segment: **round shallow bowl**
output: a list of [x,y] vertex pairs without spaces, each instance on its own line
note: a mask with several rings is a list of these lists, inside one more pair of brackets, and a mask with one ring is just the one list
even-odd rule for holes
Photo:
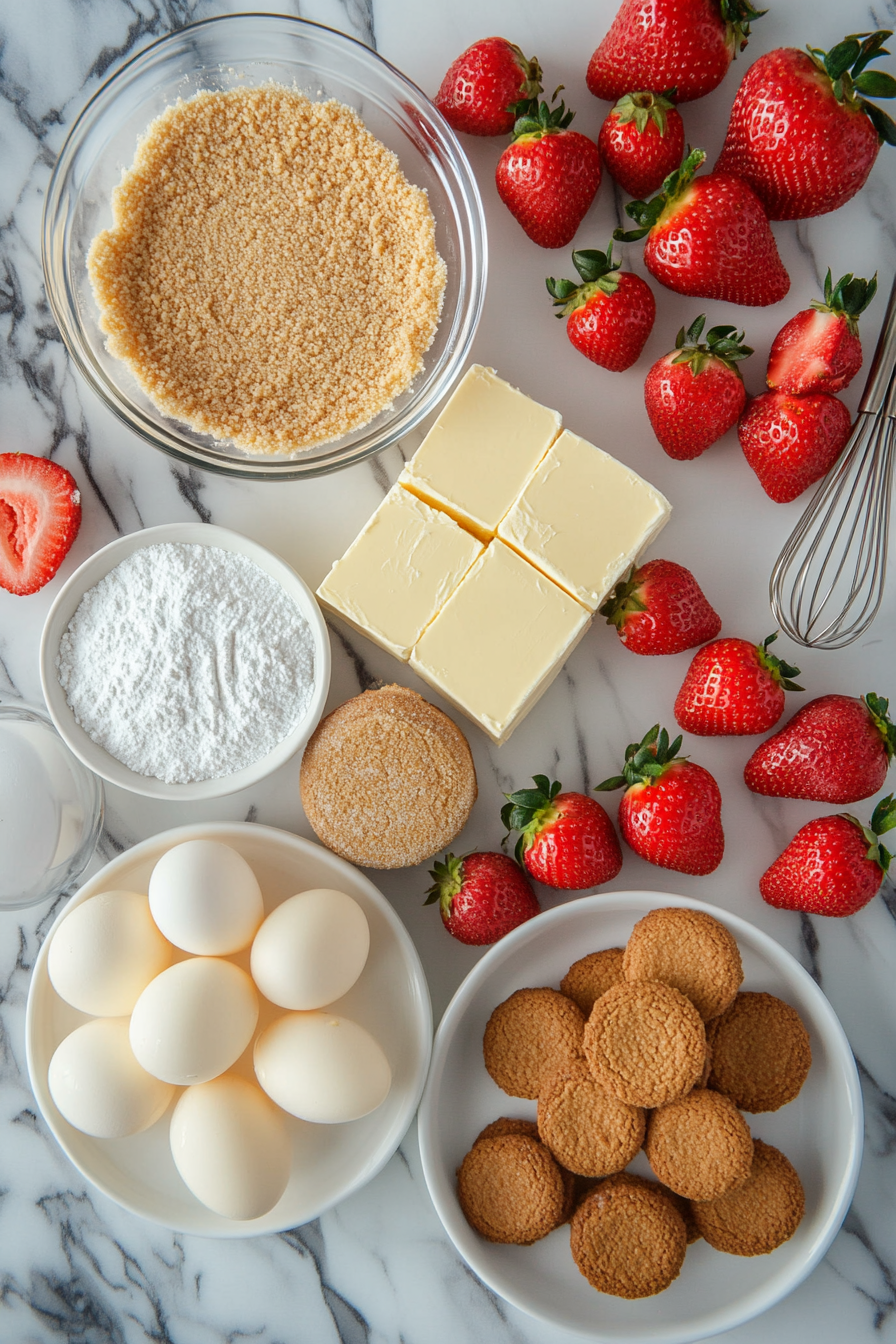
[[[255,824],[186,826],[160,834],[120,855],[84,885],[55,921],[36,961],[29,993],[26,1022],[28,1066],[34,1095],[51,1130],[69,1158],[87,1180],[127,1210],[177,1231],[225,1238],[272,1233],[309,1222],[370,1181],[394,1154],[417,1108],[427,1072],[432,1040],[432,1015],[427,983],[417,952],[402,922],[377,888],[355,868],[318,845],[291,834]],[[125,889],[145,892],[152,867],[172,845],[196,838],[216,839],[234,847],[251,865],[261,885],[267,912],[298,891],[319,887],[339,889],[354,898],[366,913],[371,933],[370,957],[359,981],[332,1009],[365,1025],[381,1044],[393,1070],[391,1093],[377,1110],[357,1121],[331,1125],[306,1125],[287,1116],[293,1139],[292,1177],[281,1200],[268,1214],[250,1222],[233,1222],[204,1207],[187,1189],[174,1166],[168,1139],[171,1108],[146,1132],[125,1139],[101,1140],[82,1134],[66,1122],[55,1107],[47,1087],[48,1065],[59,1042],[87,1018],[57,996],[47,974],[47,950],[58,925],[75,906],[104,890]],[[263,1002],[258,1031],[283,1011]],[[251,1044],[235,1067],[252,1079]],[[230,958],[248,969],[248,952]]]
[[[333,471],[376,453],[409,432],[441,401],[461,372],[480,317],[486,282],[485,218],[473,173],[455,135],[427,97],[398,71],[364,45],[343,34],[311,22],[277,14],[233,14],[193,24],[155,42],[127,63],[99,89],[73,126],[54,169],[45,204],[42,239],[44,271],[50,305],[64,341],[82,374],[111,410],[136,433],[179,460],[225,474],[262,479],[289,479]],[[138,140],[164,108],[201,90],[217,91],[256,86],[270,81],[297,88],[314,100],[333,98],[357,111],[373,134],[394,151],[409,182],[426,190],[435,220],[437,247],[448,269],[441,323],[414,385],[368,425],[326,445],[289,456],[257,457],[194,430],[160,412],[142,391],[125,365],[107,353],[85,261],[92,238],[112,224],[111,193],[133,161]]]
[[[108,782],[149,797],[190,801],[198,801],[224,796],[252,786],[287,762],[307,741],[321,717],[328,693],[330,676],[330,643],[325,621],[313,593],[296,572],[271,551],[243,535],[221,527],[198,523],[165,524],[120,537],[89,557],[64,584],[48,613],[41,638],[40,667],[43,695],[58,732],[78,759]],[[199,544],[246,556],[277,581],[292,599],[309,624],[314,640],[314,685],[306,715],[272,750],[238,772],[197,782],[176,784],[136,773],[94,742],[76,721],[57,676],[56,663],[60,641],[84,594],[131,554],[143,548],[163,543]]]
[[[646,892],[622,892],[575,899],[521,926],[498,944],[476,965],[454,996],[437,1031],[429,1079],[418,1119],[424,1175],[438,1214],[460,1254],[483,1281],[506,1300],[531,1315],[599,1341],[680,1344],[729,1331],[767,1309],[795,1288],[819,1262],[839,1229],[854,1192],[862,1153],[863,1115],[857,1071],[847,1039],[827,999],[800,965],[771,938],[737,917],[689,898]],[[737,939],[745,972],[743,989],[771,992],[796,1007],[810,1034],[814,1062],[797,1100],[773,1113],[745,1116],[754,1135],[778,1147],[794,1164],[806,1192],[806,1214],[794,1237],[769,1255],[746,1259],[717,1252],[702,1240],[689,1247],[681,1274],[668,1290],[654,1297],[629,1301],[597,1293],[579,1272],[570,1254],[568,1228],[563,1227],[529,1248],[485,1242],[466,1222],[456,1198],[455,1171],[481,1128],[501,1115],[535,1118],[535,1103],[507,1097],[493,1082],[482,1064],[482,1036],[492,1010],[517,988],[558,985],[571,963],[592,951],[625,944],[636,921],[650,910],[671,905],[703,910],[719,919]],[[631,1167],[642,1175],[652,1174],[642,1153]]]
[[66,891],[77,881],[92,856],[103,824],[104,796],[102,782],[73,755],[45,713],[25,704],[9,703],[0,707],[0,909],[16,909],[33,905]]

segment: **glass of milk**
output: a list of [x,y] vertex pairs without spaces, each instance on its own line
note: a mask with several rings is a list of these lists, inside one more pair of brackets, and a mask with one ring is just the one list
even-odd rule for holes
[[15,909],[32,905],[66,891],[79,877],[94,852],[103,821],[104,797],[101,781],[75,758],[44,713],[22,703],[0,704],[0,909]]

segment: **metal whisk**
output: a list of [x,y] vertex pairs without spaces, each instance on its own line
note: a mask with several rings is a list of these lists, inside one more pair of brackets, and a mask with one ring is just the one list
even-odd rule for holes
[[777,622],[793,640],[810,648],[841,649],[859,637],[874,620],[882,601],[886,570],[896,434],[896,283],[894,279],[883,326],[856,421],[842,457],[820,485],[776,561],[770,577],[770,602]]

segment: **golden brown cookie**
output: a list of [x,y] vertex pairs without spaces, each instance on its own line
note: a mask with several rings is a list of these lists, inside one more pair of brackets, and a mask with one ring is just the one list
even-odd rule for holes
[[509,1095],[529,1099],[536,1099],[544,1078],[564,1064],[582,1058],[583,1016],[577,1005],[557,991],[549,988],[525,988],[517,991],[496,1007],[489,1020],[484,1034],[483,1051],[486,1069],[499,1087]]
[[689,998],[705,1021],[714,1018],[731,1003],[743,979],[742,963],[735,939],[721,923],[706,913],[687,908],[671,907],[651,911],[635,925],[625,950],[623,963],[625,978],[630,981],[649,980],[669,984]]
[[494,1242],[527,1245],[545,1236],[568,1217],[569,1197],[562,1173],[548,1150],[537,1140],[522,1134],[503,1134],[477,1140],[465,1157],[457,1173],[459,1202],[466,1219],[483,1237]]
[[678,1275],[685,1257],[687,1242],[683,1219],[671,1201],[655,1183],[627,1173],[621,1173],[604,1179],[580,1204],[571,1221],[571,1250],[578,1269],[598,1291],[629,1299],[651,1296],[666,1289]]
[[689,1200],[713,1200],[742,1185],[750,1174],[753,1152],[753,1143],[748,1126],[733,1103],[725,1096],[707,1089],[696,1089],[684,1097],[652,1112],[648,1122],[645,1151],[656,1176],[674,1192]]
[[802,1087],[811,1066],[811,1047],[808,1033],[795,1009],[773,995],[762,992],[741,992],[723,1014],[707,1026],[707,1033],[713,1052],[709,1085],[729,1096],[739,1108],[754,1113],[776,1110],[794,1099]]
[[620,1101],[598,1085],[584,1060],[565,1066],[547,1078],[538,1096],[538,1135],[562,1166],[579,1175],[593,1177],[605,1176],[623,1170],[639,1151],[645,1132],[646,1119],[643,1109]]
[[692,1205],[693,1217],[702,1235],[714,1249],[737,1255],[751,1256],[769,1253],[791,1237],[802,1219],[805,1207],[804,1193],[799,1177],[789,1160],[776,1148],[756,1138],[750,1177],[741,1187],[717,1199]]
[[706,1055],[706,1037],[702,1019],[691,1001],[673,987],[654,981],[633,981],[614,986],[597,1001],[586,1025],[583,1043],[585,1056],[597,1083],[619,1099],[633,1105],[652,1108],[674,1100],[690,1091],[701,1076]]
[[473,1142],[478,1142],[483,1139],[508,1134],[522,1134],[540,1141],[537,1123],[531,1120],[511,1117],[500,1117],[484,1128]]
[[300,782],[302,803],[310,824],[325,846],[353,863],[388,870],[410,866],[429,858],[447,846],[463,828],[477,795],[476,774],[467,740],[450,718],[411,689],[393,685],[351,698],[324,719],[309,740],[302,760]]
[[614,985],[623,981],[623,948],[609,948],[589,954],[574,963],[560,982],[561,992],[576,1002],[587,1019],[596,1000]]

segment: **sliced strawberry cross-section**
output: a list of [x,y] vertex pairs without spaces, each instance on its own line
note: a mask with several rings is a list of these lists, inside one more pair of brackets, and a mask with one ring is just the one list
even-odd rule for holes
[[20,453],[0,453],[0,586],[17,595],[26,595],[38,591],[55,575],[77,535],[81,518],[80,491],[72,475],[64,468],[46,458]]

